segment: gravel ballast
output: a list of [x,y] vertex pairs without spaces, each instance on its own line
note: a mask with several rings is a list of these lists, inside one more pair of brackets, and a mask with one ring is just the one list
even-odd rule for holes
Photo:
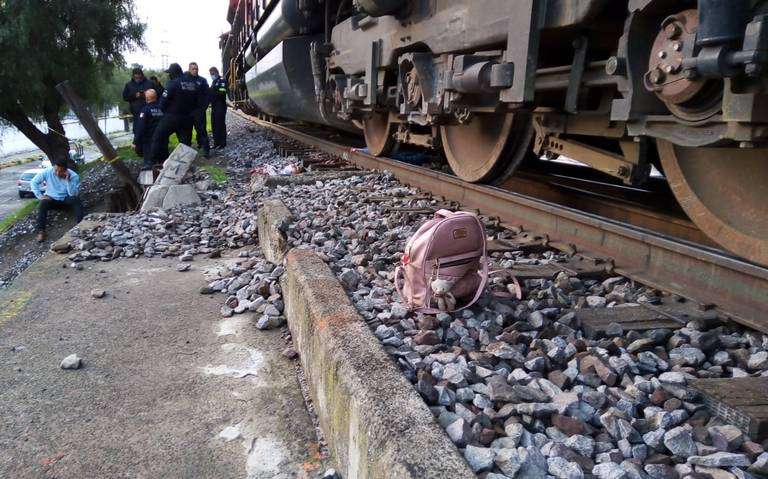
[[[102,218],[105,226],[76,238],[67,260],[73,264],[91,260],[107,261],[134,256],[176,256],[217,255],[224,249],[242,249],[240,260],[229,269],[209,273],[209,283],[200,293],[223,293],[222,316],[250,314],[258,328],[279,328],[285,323],[279,279],[284,269],[265,260],[257,248],[257,213],[260,202],[281,199],[293,216],[293,223],[281,226],[289,246],[313,250],[328,263],[361,315],[479,477],[486,479],[578,478],[744,478],[768,475],[768,452],[738,430],[710,416],[702,402],[686,385],[695,378],[768,376],[768,337],[733,326],[693,321],[676,330],[625,331],[617,324],[600,336],[586,337],[571,311],[580,308],[631,308],[643,303],[658,304],[663,294],[622,277],[583,279],[563,272],[554,278],[523,281],[523,300],[513,299],[514,284],[509,276],[493,276],[486,293],[475,306],[454,314],[421,315],[409,312],[394,289],[393,276],[408,237],[443,204],[403,185],[386,173],[359,175],[300,184],[249,187],[249,170],[267,164],[281,168],[296,158],[280,158],[268,133],[232,118],[233,146],[228,151],[230,181],[219,188],[209,182],[199,189],[204,203],[194,207]],[[565,261],[566,254],[555,251],[530,253],[520,250],[493,254],[491,269]],[[503,240],[514,236],[484,217],[489,238]],[[192,181],[207,181],[200,172]]]

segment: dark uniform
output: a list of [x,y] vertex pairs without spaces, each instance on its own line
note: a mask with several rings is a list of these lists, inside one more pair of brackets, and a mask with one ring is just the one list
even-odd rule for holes
[[138,123],[134,133],[134,143],[136,146],[137,154],[144,157],[144,168],[151,168],[153,164],[152,151],[152,142],[154,133],[162,119],[164,115],[159,102],[155,102],[146,104],[140,114]]
[[182,78],[181,82],[187,85],[193,84],[196,97],[196,105],[191,115],[191,124],[187,133],[188,137],[192,138],[192,128],[193,126],[197,134],[197,139],[198,147],[201,148],[206,156],[210,150],[210,144],[207,132],[207,125],[206,112],[208,105],[208,94],[209,86],[207,80],[200,76],[193,76],[187,72]]
[[[145,104],[144,92],[155,87],[154,85],[149,79],[145,78],[140,82],[135,82],[133,79],[126,83],[123,92],[123,97],[125,101],[129,103],[131,113],[133,117],[133,129],[135,132],[137,125],[139,116]],[[136,94],[141,92],[141,94],[137,99]]]
[[209,98],[212,109],[212,128],[214,148],[222,148],[226,147],[226,140],[227,132],[226,128],[227,98],[227,88],[226,81],[219,76],[214,78],[209,91]]
[[180,143],[191,146],[191,132],[192,114],[199,102],[196,83],[192,82],[185,82],[181,74],[181,68],[175,65],[179,69],[173,71],[172,78],[165,86],[165,90],[160,101],[160,107],[164,114],[153,135],[151,156],[156,164],[161,164],[169,157],[168,142],[171,135],[176,132]]

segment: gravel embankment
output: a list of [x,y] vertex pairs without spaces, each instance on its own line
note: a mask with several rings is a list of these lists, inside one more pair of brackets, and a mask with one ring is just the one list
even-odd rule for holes
[[[71,212],[51,211],[48,217],[48,240],[43,243],[38,243],[35,238],[36,212],[17,222],[6,231],[0,234],[0,288],[7,286],[31,264],[46,252],[51,242],[75,223]],[[108,164],[100,162],[93,166],[82,180],[80,194],[86,213],[104,208],[104,201],[108,193],[120,189],[120,182]]]
[[[297,218],[286,230],[292,246],[314,249],[331,265],[362,315],[480,477],[486,479],[576,479],[592,476],[602,479],[733,478],[768,477],[768,452],[734,428],[711,417],[685,384],[693,378],[768,376],[768,337],[731,326],[712,327],[695,321],[678,330],[623,331],[617,324],[605,337],[587,338],[576,326],[571,308],[625,308],[658,301],[661,293],[619,277],[585,280],[563,274],[554,279],[525,281],[523,301],[509,299],[509,279],[494,276],[487,294],[473,307],[455,314],[414,315],[402,305],[393,285],[393,274],[406,241],[429,215],[402,209],[432,209],[437,203],[398,183],[388,174],[363,175],[300,186],[283,186],[252,193],[246,188],[249,169],[265,164],[285,166],[266,135],[233,118],[233,147],[227,153],[231,179],[225,189],[208,189],[200,207],[107,219],[108,225],[85,239],[69,258],[75,263],[87,259],[109,260],[123,256],[178,256],[183,260],[229,248],[256,245],[255,211],[261,199],[281,198]],[[283,267],[268,264],[255,249],[236,266],[214,277],[202,293],[225,292],[223,316],[253,312],[260,329],[283,325],[279,278]],[[545,263],[564,259],[561,253],[528,254],[516,251],[493,255],[493,268],[508,268],[516,264]],[[488,227],[489,236],[503,240],[510,233]]]

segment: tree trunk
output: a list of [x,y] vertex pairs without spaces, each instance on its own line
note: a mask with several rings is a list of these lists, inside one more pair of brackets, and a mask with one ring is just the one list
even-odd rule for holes
[[72,88],[67,80],[56,86],[56,89],[78,118],[80,122],[103,155],[104,157],[114,170],[125,186],[127,191],[131,193],[133,197],[134,204],[138,205],[138,201],[142,196],[142,190],[136,179],[130,170],[122,161],[119,157],[115,149],[106,136],[101,130],[92,114],[86,107],[83,101]]
[[34,144],[52,161],[61,158],[65,159],[70,163],[70,167],[75,167],[69,157],[69,142],[67,138],[63,136],[64,129],[57,113],[53,114],[46,113],[45,118],[49,129],[49,133],[43,133],[29,118],[19,105],[9,111],[1,111],[0,115],[14,126]]
[[77,166],[69,155],[69,141],[66,137],[63,125],[59,116],[58,107],[54,111],[46,111],[44,114],[49,131],[48,136],[50,147],[50,152],[48,155],[52,162],[59,159],[66,160],[70,169],[75,169]]

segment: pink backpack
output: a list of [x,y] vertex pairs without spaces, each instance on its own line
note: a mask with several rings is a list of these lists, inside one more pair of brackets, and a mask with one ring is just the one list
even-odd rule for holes
[[[435,314],[442,311],[450,312],[468,308],[480,298],[488,279],[488,267],[485,228],[477,216],[467,212],[453,212],[446,210],[440,210],[435,213],[435,217],[423,224],[407,243],[401,262],[395,273],[395,286],[410,310],[429,314]],[[454,301],[444,302],[447,295],[456,299],[472,299],[458,309]],[[450,291],[433,291],[433,285]]]

